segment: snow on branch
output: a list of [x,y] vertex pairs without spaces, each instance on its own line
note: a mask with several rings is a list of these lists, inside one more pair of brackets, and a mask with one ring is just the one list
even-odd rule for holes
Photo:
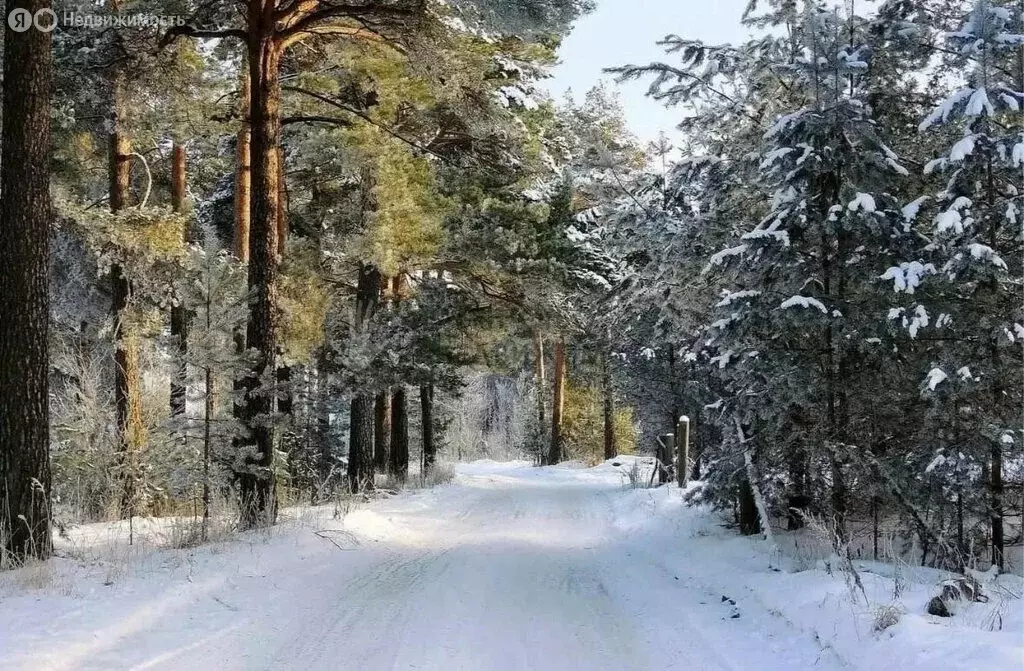
[[815,298],[796,295],[787,299],[780,304],[780,309],[786,309],[794,307],[801,307],[806,309],[815,308],[827,315],[828,311],[824,304]]

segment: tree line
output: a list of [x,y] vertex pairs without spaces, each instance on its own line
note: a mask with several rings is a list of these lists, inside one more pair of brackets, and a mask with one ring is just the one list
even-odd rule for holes
[[[360,492],[434,469],[439,453],[486,455],[498,443],[542,463],[602,460],[639,447],[652,452],[683,415],[690,419],[692,500],[732,511],[743,533],[823,519],[840,544],[859,542],[882,556],[891,537],[922,562],[958,568],[985,562],[1004,567],[1006,548],[1021,541],[1022,276],[1020,211],[1024,176],[1024,13],[1016,0],[886,0],[878,2],[753,1],[742,19],[753,36],[741,44],[714,45],[671,34],[663,42],[669,62],[618,66],[612,76],[649,81],[649,95],[680,111],[678,140],[643,144],[629,132],[615,94],[599,86],[580,100],[553,101],[542,89],[562,36],[588,4],[566,0],[423,2],[253,1],[240,5],[145,2],[146,12],[188,16],[167,30],[144,25],[97,33],[83,26],[5,34],[5,63],[1,235],[11,272],[0,275],[0,390],[0,447],[7,556],[47,556],[50,519],[73,507],[83,519],[209,510],[214,501],[231,501],[242,529],[274,523],[280,504]],[[125,12],[114,3],[79,11]]]

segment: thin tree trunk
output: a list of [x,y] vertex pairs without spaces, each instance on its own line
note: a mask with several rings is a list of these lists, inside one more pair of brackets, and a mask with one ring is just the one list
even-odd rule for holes
[[675,434],[676,462],[676,476],[678,488],[682,489],[687,486],[689,473],[688,468],[690,445],[690,422],[688,417],[681,417],[677,424]]
[[142,387],[141,382],[142,375],[140,356],[141,345],[137,333],[132,329],[124,335],[126,358],[125,371],[129,393],[127,407],[128,407],[125,440],[126,449],[124,462],[126,471],[125,486],[122,502],[122,511],[130,520],[137,514],[138,494],[138,483],[142,453],[147,445],[147,434],[143,417]]
[[602,359],[603,368],[602,383],[604,395],[603,404],[604,438],[604,456],[606,460],[614,458],[616,453],[614,417],[614,393],[609,358],[606,354]]
[[374,466],[376,471],[382,473],[387,472],[390,461],[390,449],[391,429],[390,418],[391,410],[390,406],[391,396],[389,389],[377,394],[375,400],[374,450]]
[[203,508],[202,539],[205,543],[208,537],[211,497],[210,467],[211,459],[211,431],[213,407],[213,376],[212,371],[208,366],[205,370],[204,387],[204,424],[203,447],[203,491],[202,496]]
[[559,463],[562,457],[562,443],[561,434],[564,403],[565,371],[565,338],[560,336],[556,344],[553,397],[550,449],[547,462],[552,465]]
[[[171,307],[170,320],[170,327],[172,339],[176,347],[176,360],[170,386],[170,409],[172,417],[184,416],[186,411],[187,385],[187,348],[189,317],[184,306],[176,305]],[[186,154],[183,146],[175,143],[172,152],[172,173],[171,194],[172,210],[178,214],[184,211],[186,192]],[[184,232],[184,242],[191,242],[188,228]]]
[[407,398],[406,387],[400,384],[395,387],[391,402],[391,437],[390,472],[399,482],[403,482],[407,479],[409,466],[409,436]]
[[[398,384],[394,389],[391,400],[391,432],[389,470],[400,482],[404,482],[408,476],[409,458],[409,440],[407,396],[406,387],[402,384]],[[392,276],[392,301],[395,306],[402,300],[404,291],[404,275],[401,271]]]
[[[116,415],[116,442],[119,452],[119,460],[122,471],[121,516],[125,517],[130,512],[133,486],[127,460],[130,390],[128,372],[128,355],[125,342],[126,336],[124,325],[130,294],[130,286],[120,264],[114,263],[111,267],[111,311],[114,327],[113,335],[114,347],[114,396]],[[111,212],[116,213],[128,206],[130,195],[130,181],[131,141],[120,131],[120,84],[115,84],[114,116],[115,130],[109,137],[109,204]]]
[[787,530],[796,530],[804,526],[804,513],[810,503],[806,494],[807,468],[807,459],[802,440],[797,438],[787,453],[789,476],[789,482],[787,488]]
[[534,329],[533,338],[535,378],[539,440],[538,446],[543,446],[547,423],[546,418],[546,408],[545,397],[547,386],[545,375],[544,345],[543,336],[538,329]]
[[423,454],[423,474],[427,475],[433,468],[436,462],[436,447],[434,439],[434,419],[433,415],[434,393],[434,386],[432,382],[420,386],[421,419]]
[[879,557],[879,514],[878,497],[874,495],[871,500],[872,528],[872,536],[873,560],[877,561]]
[[323,489],[331,475],[332,463],[332,453],[330,439],[330,417],[328,400],[330,387],[329,382],[328,362],[325,345],[319,353],[317,361],[317,397],[316,410],[317,438],[319,442],[319,471],[321,483]]
[[234,240],[235,254],[240,261],[247,263],[249,259],[249,242],[251,219],[251,146],[250,113],[251,94],[249,84],[250,80],[247,65],[243,62],[241,81],[241,104],[242,126],[237,134],[237,149],[235,183],[235,236]]
[[992,563],[1002,572],[1005,568],[1003,510],[1002,451],[998,441],[993,441],[990,456],[991,460],[990,471],[991,513],[992,559]]
[[[0,553],[8,552],[16,560],[32,557],[45,560],[52,553],[49,502],[50,494],[48,382],[49,378],[48,338],[49,330],[50,183],[51,135],[50,101],[53,73],[51,33],[32,29],[17,32],[6,29],[4,39],[2,134],[0,145],[0,253],[6,267],[0,275],[0,466]],[[49,0],[7,0],[5,16],[20,8],[32,13],[51,8]]]
[[[203,440],[203,509],[202,540],[207,541],[208,535],[211,494],[210,467],[212,453],[211,448],[211,432],[214,408],[214,395],[213,372],[208,365],[205,369],[204,382],[204,417]],[[208,274],[205,295],[205,322],[206,332],[210,334],[212,327],[213,291],[211,284],[211,279]]]

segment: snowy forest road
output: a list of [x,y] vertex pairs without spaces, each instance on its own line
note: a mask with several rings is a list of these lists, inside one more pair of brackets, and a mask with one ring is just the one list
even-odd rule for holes
[[56,600],[52,608],[21,609],[20,622],[0,615],[0,642],[6,662],[23,669],[354,669],[366,670],[685,669],[842,669],[840,662],[779,616],[706,583],[702,573],[716,558],[693,556],[689,573],[681,575],[664,563],[669,547],[643,527],[654,501],[641,490],[624,490],[619,469],[532,468],[518,463],[461,465],[456,484],[402,495],[359,508],[340,521],[297,524],[248,543],[233,541],[191,551],[159,552],[115,588],[95,586],[90,593]]

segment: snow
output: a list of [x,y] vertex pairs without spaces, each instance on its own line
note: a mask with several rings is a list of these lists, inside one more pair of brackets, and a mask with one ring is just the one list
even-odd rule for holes
[[926,275],[937,273],[934,265],[930,263],[923,264],[917,261],[911,262],[902,262],[897,266],[888,268],[884,274],[879,277],[883,280],[893,280],[895,293],[905,292],[912,295]]
[[975,91],[970,88],[962,88],[955,92],[936,107],[933,111],[919,126],[919,130],[923,131],[939,123],[945,123],[956,106],[970,97]]
[[[924,615],[925,603],[945,574],[932,570],[856,561],[866,592],[853,595],[826,555],[815,555],[805,538],[775,531],[781,548],[801,547],[793,556],[774,554],[761,539],[739,537],[710,509],[685,506],[677,487],[631,488],[630,470],[648,479],[653,461],[624,455],[591,469],[575,464],[544,468],[488,461],[459,465],[456,483],[363,504],[336,520],[330,506],[286,510],[288,521],[271,530],[247,533],[191,550],[126,549],[121,523],[79,527],[60,546],[63,557],[44,565],[49,574],[33,577],[36,566],[0,575],[0,642],[5,669],[368,669],[532,669],[833,671],[1018,670],[1023,647],[1019,634],[1023,621],[1019,582],[1014,576],[986,577],[993,603],[967,605],[952,619]],[[872,627],[878,609],[889,605],[903,613],[896,624],[878,633]],[[166,522],[140,523],[139,535],[150,539]],[[904,587],[900,599],[892,603],[895,571]]]
[[706,274],[714,266],[721,265],[727,258],[744,254],[748,249],[748,245],[743,244],[729,248],[724,249],[714,254],[710,257],[708,265],[702,270],[702,274]]
[[498,96],[499,102],[505,107],[519,107],[528,110],[533,110],[538,109],[539,105],[532,97],[517,86],[504,86],[499,89]]
[[961,214],[956,210],[952,209],[939,213],[936,218],[936,228],[937,232],[942,233],[952,230],[955,234],[961,234],[964,229]]
[[1012,162],[1015,167],[1019,167],[1024,164],[1024,142],[1021,142],[1014,145],[1012,152]]
[[939,368],[934,368],[928,373],[926,381],[929,390],[934,391],[938,385],[945,381],[948,377],[946,373]]
[[930,473],[936,468],[943,465],[946,461],[946,457],[939,452],[925,468],[925,473]]
[[904,221],[909,224],[916,220],[916,218],[922,206],[929,200],[929,196],[922,196],[907,204],[902,210]]
[[848,209],[852,212],[856,212],[860,210],[868,213],[872,213],[876,211],[876,204],[874,199],[870,194],[858,192],[853,200],[848,205]]
[[742,290],[733,292],[724,288],[721,293],[722,297],[720,301],[714,307],[724,307],[729,306],[733,301],[749,298],[753,298],[758,296],[762,293],[757,290]]
[[950,152],[949,159],[954,162],[961,162],[973,153],[975,147],[976,135],[972,134],[963,138],[954,145]]
[[920,304],[915,307],[913,318],[909,320],[904,316],[903,323],[908,330],[911,339],[915,339],[920,329],[924,327],[928,326],[930,320],[926,308]]
[[994,115],[994,109],[987,95],[987,91],[983,88],[979,88],[973,92],[964,111],[964,115],[970,117],[975,117],[985,115],[990,117]]
[[990,247],[986,245],[978,243],[970,243],[969,248],[972,257],[976,259],[988,261],[998,268],[1004,269],[1008,268],[1004,260]]
[[815,308],[826,314],[828,313],[826,307],[817,298],[796,295],[787,299],[780,304],[780,309],[786,309],[799,306],[806,309]]

